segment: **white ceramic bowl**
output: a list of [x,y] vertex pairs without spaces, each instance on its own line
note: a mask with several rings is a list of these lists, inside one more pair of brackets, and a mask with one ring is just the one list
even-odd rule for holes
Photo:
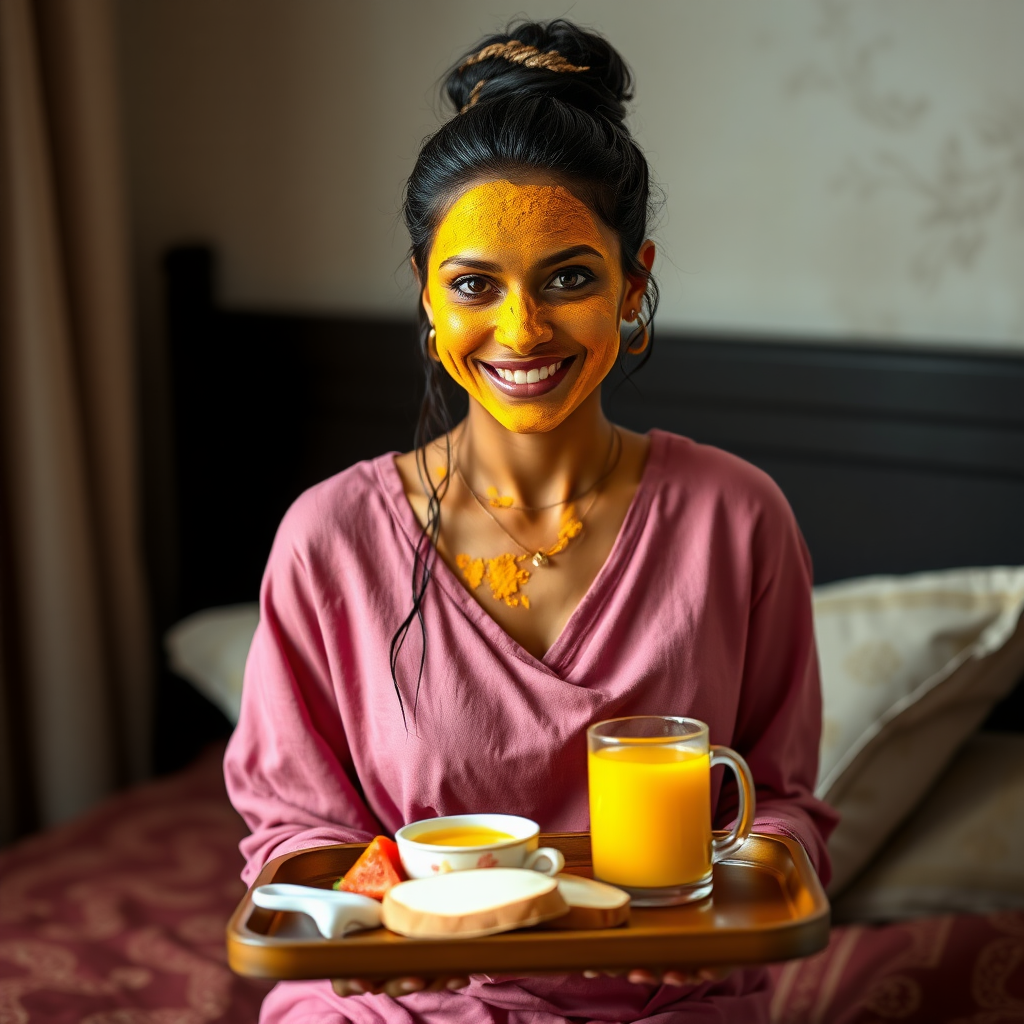
[[[554,848],[539,848],[539,825],[526,817],[502,814],[465,814],[426,819],[408,824],[397,831],[395,835],[403,867],[411,880],[454,871],[496,867],[527,868],[555,876],[565,866],[562,854]],[[417,842],[416,836],[433,831],[462,826],[477,826],[506,833],[513,838],[482,846],[431,845]]]

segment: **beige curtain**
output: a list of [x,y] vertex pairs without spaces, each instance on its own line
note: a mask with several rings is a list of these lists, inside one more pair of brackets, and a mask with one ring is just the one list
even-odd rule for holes
[[137,438],[125,215],[126,198],[119,149],[112,8],[108,0],[0,0],[0,567],[0,839],[70,818],[119,785],[144,775],[149,762],[150,651],[142,567],[137,476]]

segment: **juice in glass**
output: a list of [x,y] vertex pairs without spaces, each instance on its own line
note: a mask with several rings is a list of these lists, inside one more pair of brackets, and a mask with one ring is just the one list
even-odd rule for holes
[[[633,906],[667,906],[701,900],[712,894],[713,863],[731,855],[748,837],[754,816],[754,781],[743,758],[728,747],[710,744],[707,724],[692,718],[650,715],[610,719],[591,726],[587,733],[592,863],[595,877],[628,890]],[[739,803],[737,820],[731,832],[722,838],[711,833],[710,768],[718,764],[727,765],[737,776]]]
[[593,867],[595,876],[610,883],[643,888],[661,888],[703,880],[711,872],[711,833],[709,753],[676,744],[656,741],[643,744],[606,747],[589,753],[589,781]]

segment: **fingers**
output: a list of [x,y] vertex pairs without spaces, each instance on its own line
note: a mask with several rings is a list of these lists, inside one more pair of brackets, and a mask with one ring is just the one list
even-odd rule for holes
[[442,976],[434,979],[428,987],[429,991],[449,990],[454,991],[466,987],[469,983],[470,978],[462,976]]
[[393,998],[419,991],[427,987],[427,980],[421,977],[410,976],[386,980],[383,984],[381,991]]
[[696,976],[702,982],[711,982],[723,980],[731,974],[736,968],[730,965],[728,966],[721,965],[716,967],[703,967],[696,971]]
[[697,985],[724,979],[734,968],[727,966],[709,967],[667,970],[663,971],[643,968],[636,968],[629,971],[613,970],[586,970],[582,972],[585,978],[592,979],[604,976],[617,977],[624,975],[630,983],[651,985],[660,984],[675,986]]
[[411,976],[389,979],[370,979],[366,978],[336,979],[332,980],[332,987],[335,993],[341,996],[384,994],[394,998],[420,991],[458,990],[469,984],[469,978],[461,976],[442,976],[430,978]]
[[662,983],[670,986],[679,987],[697,983],[687,971],[675,970],[671,970],[664,972]]
[[332,987],[335,993],[344,997],[352,995],[371,994],[376,993],[383,983],[363,978],[353,978],[349,979],[332,979]]
[[[394,998],[420,991],[458,990],[469,985],[469,978],[464,976],[440,976],[429,978],[407,976],[391,979],[370,979],[366,978],[336,979],[331,982],[334,990],[339,996],[385,994]],[[618,970],[583,970],[583,976],[589,979],[625,976],[629,982],[636,984],[681,986],[696,985],[722,980],[734,969],[726,966],[684,969],[658,970],[644,968],[636,968],[628,971]]]
[[643,969],[637,968],[629,971],[627,975],[627,980],[634,984],[644,984],[651,985],[660,983],[661,979],[660,973],[649,969]]

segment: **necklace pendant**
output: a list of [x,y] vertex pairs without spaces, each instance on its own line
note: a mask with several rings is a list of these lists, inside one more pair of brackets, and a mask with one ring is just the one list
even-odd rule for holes
[[549,557],[542,551],[537,551],[533,556],[531,560],[534,567],[539,568],[549,565]]

